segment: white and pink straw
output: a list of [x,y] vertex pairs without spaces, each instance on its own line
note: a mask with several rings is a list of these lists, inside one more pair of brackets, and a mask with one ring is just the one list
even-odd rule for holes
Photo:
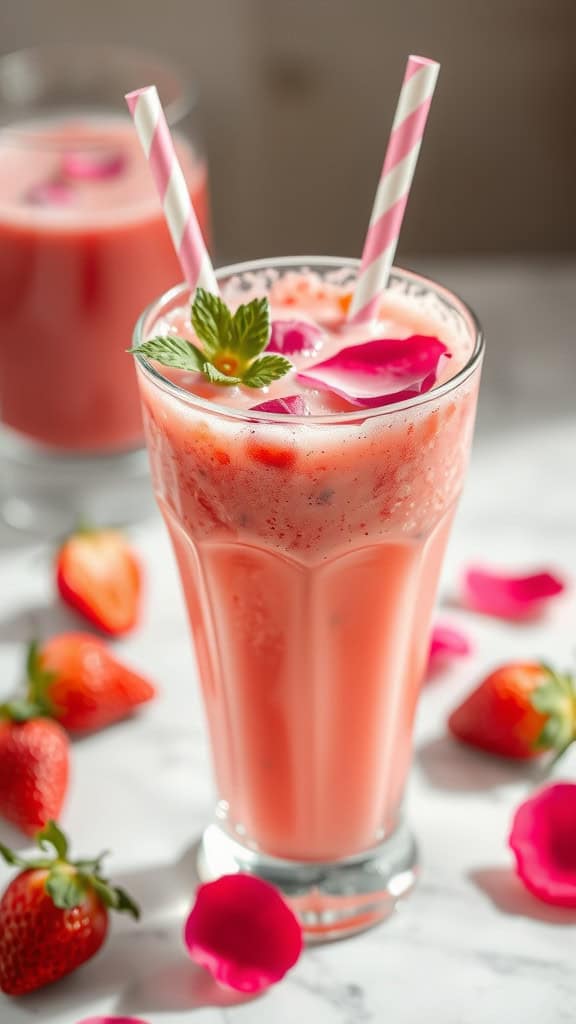
[[214,271],[194,210],[183,172],[177,157],[166,119],[155,86],[149,86],[126,94],[126,100],[142,147],[151,169],[162,204],[163,210],[185,279],[193,293],[198,286],[218,295],[218,287]]
[[375,319],[389,278],[429,111],[440,67],[437,62],[419,56],[409,56],[407,65],[364,246],[359,274],[348,317],[351,323],[365,323]]

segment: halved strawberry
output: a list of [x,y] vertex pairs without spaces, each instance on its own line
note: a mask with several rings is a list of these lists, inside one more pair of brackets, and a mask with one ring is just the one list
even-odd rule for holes
[[58,590],[63,600],[85,618],[108,634],[117,635],[127,632],[136,624],[139,612],[142,586],[142,572],[138,557],[122,533],[109,529],[87,529],[76,532],[67,539],[58,552],[56,564],[56,579]]

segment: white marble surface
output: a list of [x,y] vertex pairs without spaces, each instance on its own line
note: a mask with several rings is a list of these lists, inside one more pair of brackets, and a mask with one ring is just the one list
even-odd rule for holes
[[[441,618],[465,625],[475,639],[476,655],[427,684],[421,701],[407,812],[421,842],[422,872],[418,887],[389,922],[362,936],[306,952],[289,978],[261,998],[242,1002],[219,991],[187,961],[180,939],[182,917],[192,898],[190,845],[210,813],[212,796],[203,723],[173,561],[161,525],[155,520],[132,531],[148,566],[148,601],[140,630],[117,646],[122,653],[158,680],[162,697],[137,719],[75,744],[73,781],[64,821],[81,852],[112,847],[111,872],[143,902],[142,924],[117,919],[105,951],[69,980],[18,1002],[0,997],[0,1024],[70,1024],[100,1012],[134,1013],[155,1024],[365,1024],[369,1022],[455,1024],[557,1024],[574,1020],[576,1001],[576,915],[539,904],[523,891],[512,872],[506,838],[512,810],[537,781],[535,772],[491,761],[457,746],[444,735],[446,714],[476,678],[500,659],[537,656],[568,665],[575,655],[576,592],[563,597],[537,625],[513,626],[461,611],[454,603],[455,582],[462,565],[474,558],[521,567],[550,563],[576,579],[576,416],[573,399],[576,357],[572,344],[574,268],[514,268],[467,272],[449,266],[442,276],[474,300],[493,334],[478,435],[468,486],[449,551],[441,597]],[[45,635],[72,622],[53,600],[47,546],[0,535],[0,696],[8,692],[19,673],[22,646],[35,631]],[[0,840],[22,845],[18,835],[0,823]],[[561,774],[576,778],[576,757],[565,761]],[[0,886],[11,874],[0,866]]]

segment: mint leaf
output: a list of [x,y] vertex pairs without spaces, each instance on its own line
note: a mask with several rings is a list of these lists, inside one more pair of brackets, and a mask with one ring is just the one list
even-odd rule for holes
[[258,355],[265,349],[270,337],[270,310],[268,298],[256,298],[247,304],[240,305],[233,316],[231,325],[229,347],[238,354],[240,358],[247,361]]
[[211,363],[206,361],[203,365],[202,371],[212,384],[228,386],[232,386],[241,383],[241,378],[236,376],[231,376],[224,373]]
[[261,388],[282,377],[292,368],[291,362],[283,356],[274,354],[260,356],[252,362],[242,376],[242,383],[246,386],[254,388]]
[[228,347],[229,343],[232,320],[232,314],[226,305],[219,297],[201,288],[197,288],[191,310],[191,322],[197,337],[202,341],[205,354],[211,359],[221,350]]
[[135,352],[149,359],[153,359],[166,366],[188,371],[198,372],[202,371],[205,360],[204,356],[196,346],[184,339],[176,336],[168,336],[151,339],[134,349],[129,350],[131,354]]

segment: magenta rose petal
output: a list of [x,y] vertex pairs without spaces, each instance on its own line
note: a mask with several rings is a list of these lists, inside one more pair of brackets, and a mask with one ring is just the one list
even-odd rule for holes
[[120,152],[104,152],[70,151],[62,156],[61,170],[64,176],[69,179],[77,181],[94,181],[110,179],[118,176],[123,172],[126,162],[124,154]]
[[73,190],[70,185],[59,181],[47,181],[36,184],[27,191],[25,198],[28,203],[39,206],[60,206],[68,204],[71,200],[73,196]]
[[435,337],[415,335],[404,339],[379,339],[344,348],[334,356],[320,363],[307,367],[297,377],[307,385],[333,392],[355,405],[366,407],[379,406],[412,398],[429,390],[435,385],[439,360],[443,356],[450,357],[447,347]]
[[297,961],[302,950],[302,931],[297,919],[278,891],[270,884],[247,874],[226,875],[199,887],[194,905],[185,925],[184,940],[191,958],[209,970],[219,983],[241,992],[257,993],[280,980]]
[[256,411],[303,416],[310,414],[310,410],[306,402],[302,396],[298,395],[295,395],[268,400],[251,407],[251,411]]
[[141,1018],[123,1016],[105,1015],[103,1016],[95,1016],[78,1021],[77,1024],[149,1024]]
[[472,644],[466,633],[460,629],[449,625],[439,624],[433,628],[430,646],[428,669],[433,670],[454,659],[465,657],[472,652]]
[[576,783],[557,783],[542,789],[519,806],[515,814],[509,839],[509,844],[515,855],[518,875],[525,887],[537,898],[547,903],[566,908],[576,908]]
[[464,575],[462,589],[464,603],[472,609],[494,616],[512,619],[524,619],[536,617],[544,608],[547,602],[565,590],[565,583],[553,573],[546,571],[525,575],[510,575],[496,572],[480,567],[471,567]]
[[320,347],[324,332],[316,325],[310,322],[294,320],[274,320],[271,325],[271,333],[266,352],[276,352],[287,356],[304,353],[312,353]]

